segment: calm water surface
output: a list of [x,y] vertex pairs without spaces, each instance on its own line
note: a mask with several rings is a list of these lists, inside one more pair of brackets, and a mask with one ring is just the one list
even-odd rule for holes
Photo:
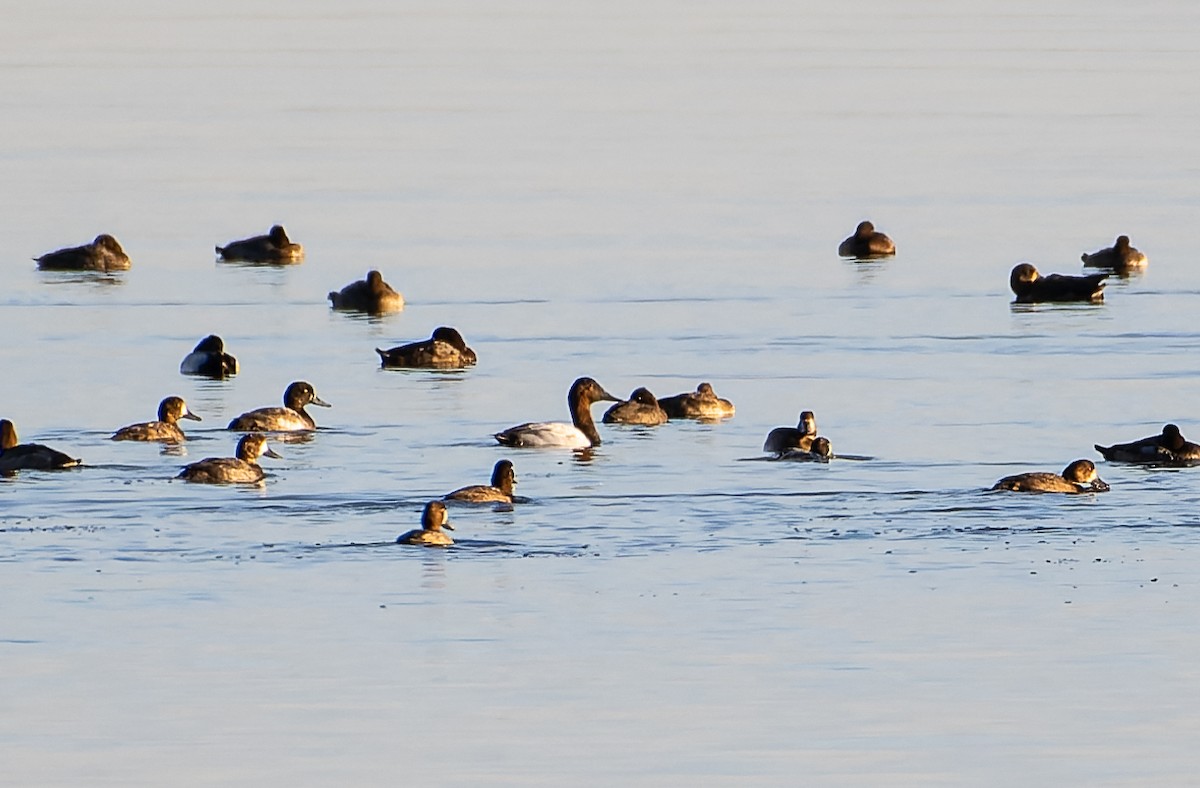
[[[1,756],[12,784],[747,784],[1184,783],[1197,773],[1200,587],[1196,472],[1098,465],[1112,492],[1075,498],[984,494],[996,478],[1023,470],[1057,470],[1101,444],[1155,434],[1167,420],[1196,437],[1200,288],[1190,236],[1200,201],[1199,9],[1177,3],[836,4],[556,3],[213,3],[190,10],[134,0],[9,7],[0,36],[0,165],[6,196],[0,319],[1,410],[24,436],[84,458],[82,470],[0,479]],[[708,381],[738,406],[732,421],[609,429],[595,453],[501,450],[489,434],[520,421],[566,419],[566,388],[584,374],[622,397],[641,384],[663,397]],[[331,403],[310,440],[278,443],[263,488],[217,488],[172,481],[182,463],[233,452],[228,419],[279,399],[300,378]],[[1018,260],[1066,273],[1123,232],[1152,259],[1145,276],[1111,283],[1105,305],[1013,307],[1006,277]],[[485,478],[507,455],[528,501],[511,510],[453,507],[456,548],[420,551],[392,544],[430,498]],[[481,360],[467,373],[381,371],[373,349],[423,338],[440,324],[458,326]],[[757,462],[764,434],[810,408],[837,452],[874,458],[821,465]],[[135,264],[114,278],[38,273],[29,257],[113,232]],[[148,419],[165,395],[181,394],[200,415],[183,454],[107,439],[118,426]],[[309,250],[303,265],[278,270],[213,262],[212,245],[263,231],[279,221]],[[374,267],[407,296],[406,310],[380,320],[330,313],[323,296]],[[202,335],[218,332],[243,371],[224,383],[181,378],[177,364]],[[835,247],[865,217],[897,239],[897,258],[868,264],[839,261]]]

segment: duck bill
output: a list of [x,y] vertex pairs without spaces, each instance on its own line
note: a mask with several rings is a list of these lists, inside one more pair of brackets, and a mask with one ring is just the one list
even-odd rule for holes
[[1093,491],[1101,492],[1110,490],[1109,484],[1098,478],[1093,481],[1092,486]]
[[189,411],[182,414],[181,418],[198,421],[202,421],[201,417]]
[[441,527],[444,529],[451,530],[455,530],[454,526],[451,523],[447,521],[447,522],[442,523]]
[[314,394],[311,404],[324,407],[332,407],[329,403],[321,399]]
[[266,448],[263,453],[263,456],[265,456],[276,459],[283,459],[283,457],[272,449]]
[[594,395],[594,401],[603,401],[622,402],[626,401],[612,395],[597,384],[598,391]]

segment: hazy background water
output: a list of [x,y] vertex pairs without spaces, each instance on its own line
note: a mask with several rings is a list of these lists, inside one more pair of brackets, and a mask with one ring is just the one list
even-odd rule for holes
[[[1197,770],[1197,478],[1194,473],[1099,465],[1112,493],[1076,498],[983,495],[982,489],[1009,472],[1059,469],[1102,444],[1152,434],[1172,419],[1194,438],[1200,281],[1191,258],[1200,168],[1197,8],[1181,3],[549,3],[217,2],[196,8],[135,1],[5,4],[0,32],[0,167],[6,194],[0,320],[0,410],[24,436],[84,457],[86,469],[0,480],[1,755],[13,784],[246,783],[1103,783],[1188,782]],[[519,421],[566,418],[565,389],[584,374],[623,397],[640,384],[666,396],[708,380],[739,409],[730,422],[613,430],[588,462],[563,452],[503,452],[489,434]],[[276,402],[290,380],[308,379],[330,403],[311,442],[280,443],[264,489],[213,488],[170,481],[182,463],[233,451],[224,423],[243,410]],[[1123,232],[1152,259],[1144,277],[1110,283],[1105,305],[1012,308],[1007,273],[1021,259],[1063,273]],[[502,456],[513,458],[527,503],[512,511],[454,508],[457,547],[437,552],[391,545],[430,497],[484,479]],[[468,373],[383,372],[372,349],[424,338],[439,324],[458,326],[481,359]],[[823,466],[753,462],[770,427],[793,423],[808,408],[837,451],[876,458]],[[107,438],[117,426],[150,418],[164,395],[181,394],[201,416],[183,457]],[[113,232],[135,263],[113,279],[38,273],[29,257]],[[309,250],[304,264],[283,270],[214,263],[212,245],[264,231],[278,221]],[[323,296],[376,266],[409,300],[404,313],[374,321],[329,312]],[[226,383],[179,377],[178,361],[209,332],[222,334],[244,371]],[[866,217],[897,240],[896,259],[862,265],[836,259],[837,243]]]

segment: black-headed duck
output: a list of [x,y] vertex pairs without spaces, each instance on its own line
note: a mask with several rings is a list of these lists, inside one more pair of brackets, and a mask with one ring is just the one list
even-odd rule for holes
[[599,445],[601,440],[590,412],[590,406],[597,401],[619,401],[590,377],[582,377],[573,382],[568,394],[568,401],[573,423],[553,422],[527,423],[512,427],[493,436],[501,444],[516,447],[556,447],[582,449]]
[[404,300],[402,296],[383,280],[381,273],[376,270],[369,270],[365,280],[358,280],[347,285],[339,291],[330,291],[327,297],[333,309],[364,312],[372,314],[382,314],[403,310]]
[[1099,274],[1083,276],[1074,276],[1055,274],[1041,276],[1035,267],[1028,263],[1021,263],[1014,267],[1010,276],[1010,287],[1016,296],[1015,303],[1064,302],[1097,302],[1103,300],[1104,281],[1109,274]]
[[242,437],[237,444],[236,457],[207,458],[184,467],[177,477],[190,482],[205,483],[256,483],[264,480],[265,474],[256,461],[262,456],[280,459],[283,458],[268,447],[266,436],[258,433],[252,433]]
[[618,423],[651,426],[662,424],[668,422],[668,416],[652,393],[647,388],[639,387],[631,393],[629,400],[611,406],[604,414],[601,420],[605,423]]
[[190,412],[184,400],[177,396],[170,396],[161,401],[158,408],[158,420],[130,425],[117,430],[111,438],[115,441],[151,441],[177,443],[185,441],[186,437],[177,422],[181,419],[201,421],[201,417]]
[[474,485],[461,488],[443,496],[443,500],[449,500],[473,503],[513,503],[514,488],[517,483],[513,463],[505,458],[495,463],[491,477],[490,485]]
[[455,530],[448,520],[448,514],[445,504],[439,501],[431,501],[426,504],[422,513],[421,528],[409,531],[399,536],[395,542],[402,544],[425,546],[448,546],[454,543],[449,534],[444,533],[443,529]]
[[0,423],[0,472],[8,472],[20,470],[54,470],[74,467],[80,465],[82,461],[43,445],[34,443],[20,444],[13,422],[4,418]]
[[689,419],[714,420],[732,417],[736,411],[733,403],[717,396],[710,383],[701,382],[695,392],[688,392],[659,399],[659,405],[671,419]]
[[763,451],[778,454],[794,449],[804,451],[809,451],[814,440],[817,436],[814,412],[806,410],[800,413],[797,427],[777,427],[770,431],[763,445]]
[[316,423],[304,408],[309,404],[331,408],[330,404],[320,399],[311,385],[303,381],[296,381],[289,385],[283,395],[284,407],[264,407],[240,415],[229,423],[228,429],[236,431],[295,431],[316,430]]
[[792,448],[783,451],[776,458],[782,461],[815,462],[827,463],[833,458],[831,443],[827,438],[818,436],[811,440],[807,449]]
[[383,368],[426,368],[449,369],[462,368],[476,364],[477,357],[474,351],[467,346],[461,334],[455,328],[443,326],[434,330],[430,339],[403,345],[386,350],[376,348]]
[[1128,443],[1111,445],[1106,447],[1095,443],[1094,447],[1107,460],[1111,462],[1166,464],[1193,464],[1200,461],[1200,446],[1184,439],[1178,426],[1174,424],[1165,424],[1160,435],[1152,436]]
[[301,244],[292,242],[281,225],[273,225],[267,234],[230,242],[223,246],[216,246],[215,251],[225,261],[239,261],[257,263],[293,263],[303,261],[304,251]]
[[1146,255],[1130,245],[1130,241],[1127,235],[1119,235],[1112,247],[1101,249],[1092,253],[1082,253],[1081,259],[1085,267],[1094,268],[1109,269],[1121,275],[1137,272],[1145,268],[1148,262]]
[[131,266],[130,260],[117,240],[112,235],[100,234],[90,243],[75,247],[61,249],[47,253],[35,258],[39,269],[46,270],[87,270],[106,271],[128,270]]
[[226,352],[222,338],[216,335],[209,335],[200,341],[181,363],[180,368],[181,374],[202,376],[217,379],[222,379],[237,374],[239,370],[237,359]]
[[997,482],[991,489],[1024,492],[1045,492],[1068,493],[1101,492],[1109,490],[1109,485],[1098,477],[1095,465],[1090,460],[1080,459],[1069,464],[1064,470],[1061,475],[1047,472],[1033,472],[1005,477]]
[[895,245],[888,236],[876,230],[870,221],[862,221],[858,225],[854,234],[843,241],[840,245],[838,250],[839,256],[860,259],[870,259],[895,255]]

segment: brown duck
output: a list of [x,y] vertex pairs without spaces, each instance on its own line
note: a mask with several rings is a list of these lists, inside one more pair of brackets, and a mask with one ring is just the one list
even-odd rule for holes
[[1016,296],[1015,303],[1064,302],[1097,302],[1103,300],[1104,280],[1108,277],[1107,273],[1082,276],[1072,276],[1056,274],[1042,277],[1032,264],[1022,263],[1013,268],[1010,277],[1010,287]]

